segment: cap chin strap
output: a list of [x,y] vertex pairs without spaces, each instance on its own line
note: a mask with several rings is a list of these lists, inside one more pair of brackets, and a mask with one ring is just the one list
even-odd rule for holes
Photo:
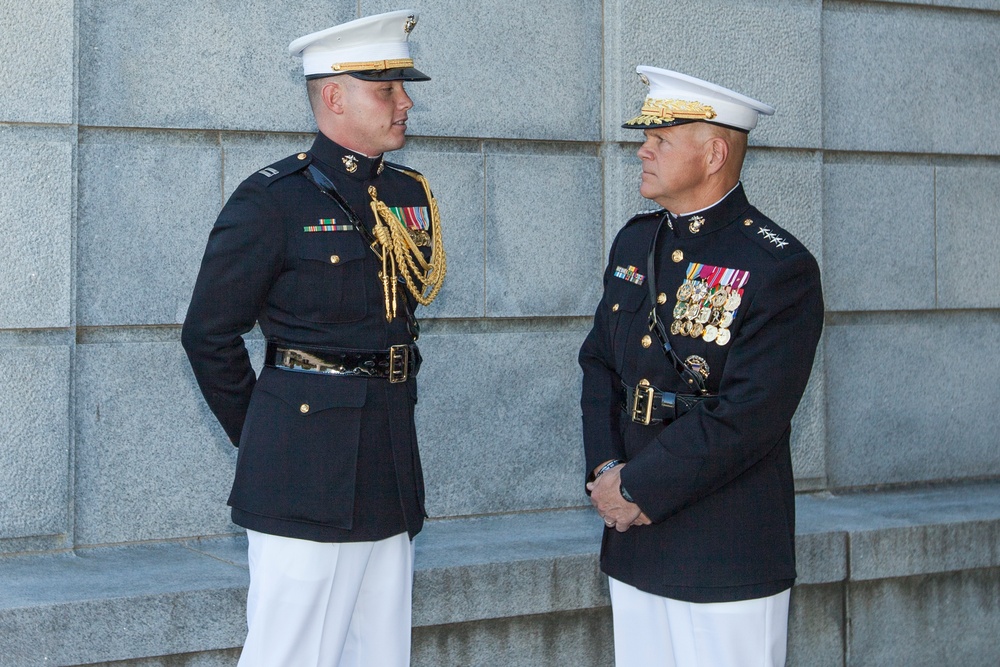
[[376,61],[335,63],[331,66],[331,70],[337,74],[353,72],[368,71],[382,71],[390,69],[405,69],[414,67],[414,61],[410,58],[394,59]]

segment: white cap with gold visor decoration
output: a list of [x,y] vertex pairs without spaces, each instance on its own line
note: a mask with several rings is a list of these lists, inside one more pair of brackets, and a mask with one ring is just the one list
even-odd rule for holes
[[302,57],[304,73],[307,79],[346,74],[365,80],[387,80],[425,81],[431,78],[416,69],[410,52],[409,35],[418,22],[418,12],[411,10],[399,10],[355,20],[298,38],[288,46],[290,55]]
[[636,70],[643,82],[650,88],[639,115],[624,123],[622,127],[630,129],[649,129],[699,121],[716,124],[747,132],[755,128],[760,115],[771,115],[776,111],[773,107],[718,85],[678,72],[647,66],[638,66]]

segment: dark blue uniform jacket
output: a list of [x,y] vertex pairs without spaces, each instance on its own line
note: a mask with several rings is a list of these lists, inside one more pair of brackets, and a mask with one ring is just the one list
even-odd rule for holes
[[[578,356],[583,370],[582,405],[587,471],[613,458],[628,462],[621,474],[623,485],[654,524],[604,533],[600,565],[608,575],[652,594],[694,602],[721,602],[765,597],[789,588],[794,580],[794,496],[789,444],[790,423],[808,380],[825,313],[817,262],[799,242],[749,204],[740,185],[719,204],[696,215],[702,220],[692,226],[693,216],[683,216],[664,224],[656,254],[656,288],[667,297],[656,312],[668,328],[674,319],[677,293],[693,263],[749,273],[740,305],[730,326],[727,345],[673,333],[669,339],[682,360],[696,354],[709,364],[708,390],[715,395],[671,423],[638,424],[622,411],[622,382],[634,387],[644,379],[658,389],[690,394],[646,324],[651,306],[647,283],[639,284],[635,272],[645,279],[648,249],[665,212],[636,216],[621,230],[614,242],[594,325]],[[642,345],[646,335],[653,337],[649,348]]]
[[265,337],[288,344],[377,350],[412,342],[401,307],[392,324],[386,321],[383,291],[378,275],[382,264],[357,230],[336,229],[351,224],[344,212],[302,173],[312,163],[326,174],[368,228],[374,225],[369,185],[389,207],[428,207],[424,188],[411,176],[385,162],[349,152],[319,133],[310,151],[288,157],[250,176],[230,197],[211,232],[181,338],[204,396],[239,452],[234,485],[229,499],[235,523],[260,532],[319,541],[371,541],[408,531],[411,537],[421,529],[424,516],[424,489],[413,418],[417,380],[392,385],[384,379],[319,375],[266,367],[256,379],[242,337],[258,322]]

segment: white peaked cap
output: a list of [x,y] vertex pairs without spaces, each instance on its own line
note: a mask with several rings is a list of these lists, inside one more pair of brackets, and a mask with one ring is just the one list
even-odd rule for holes
[[756,127],[760,115],[771,115],[776,111],[773,107],[718,85],[677,72],[648,66],[637,66],[636,71],[649,87],[649,92],[639,115],[623,124],[624,128],[641,129],[670,126],[699,120],[730,127],[748,132]]
[[301,37],[291,42],[288,48],[290,55],[302,57],[304,74],[308,78],[346,74],[351,74],[359,78],[382,80],[428,80],[427,76],[415,69],[410,51],[409,35],[417,23],[418,13],[413,10],[399,10],[392,12],[361,18]]

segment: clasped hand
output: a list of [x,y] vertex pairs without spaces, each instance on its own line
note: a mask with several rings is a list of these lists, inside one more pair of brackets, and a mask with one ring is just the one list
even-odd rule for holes
[[626,464],[620,464],[601,474],[594,482],[587,483],[587,488],[591,493],[591,502],[608,527],[623,532],[636,525],[647,525],[651,523],[649,519],[641,510],[637,504],[626,501],[620,493],[620,473]]

